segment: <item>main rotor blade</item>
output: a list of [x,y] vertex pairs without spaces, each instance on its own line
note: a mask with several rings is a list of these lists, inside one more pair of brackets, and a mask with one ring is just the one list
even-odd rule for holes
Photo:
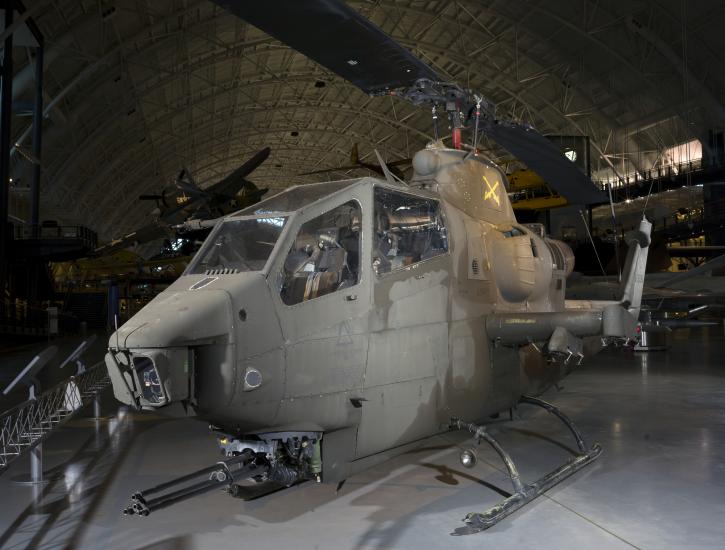
[[412,85],[417,79],[425,78],[435,81],[441,80],[430,67],[341,0],[267,0],[263,1],[235,0],[213,0],[219,5],[320,64],[369,94],[375,94]]
[[539,174],[549,185],[567,199],[570,204],[579,204],[584,205],[600,203],[607,201],[605,193],[597,188],[593,183],[573,162],[566,158],[556,145],[532,128],[513,122],[502,122],[489,125],[484,131],[490,138],[527,165],[527,167]]

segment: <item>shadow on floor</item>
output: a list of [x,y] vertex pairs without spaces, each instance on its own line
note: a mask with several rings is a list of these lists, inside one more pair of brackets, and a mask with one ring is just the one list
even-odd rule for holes
[[9,549],[20,548],[46,548],[72,549],[77,548],[90,520],[103,499],[132,445],[133,440],[152,427],[151,423],[133,423],[133,415],[124,409],[120,409],[118,415],[101,420],[96,431],[89,436],[75,453],[65,461],[48,472],[49,483],[39,489],[34,501],[25,508],[0,536],[0,547]]

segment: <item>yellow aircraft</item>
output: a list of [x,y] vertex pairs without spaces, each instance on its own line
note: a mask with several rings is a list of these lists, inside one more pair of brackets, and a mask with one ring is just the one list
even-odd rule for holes
[[82,283],[99,281],[103,279],[142,275],[148,277],[157,277],[164,275],[171,277],[177,277],[182,273],[190,257],[184,256],[153,260],[146,260],[137,254],[127,250],[117,250],[111,254],[104,256],[85,258],[69,262],[54,263],[52,268],[55,281],[63,286],[78,286]]
[[526,168],[522,168],[514,171],[507,176],[509,184],[509,195],[514,210],[542,210],[564,206],[568,204],[567,200],[557,192],[552,190],[546,182],[535,172]]

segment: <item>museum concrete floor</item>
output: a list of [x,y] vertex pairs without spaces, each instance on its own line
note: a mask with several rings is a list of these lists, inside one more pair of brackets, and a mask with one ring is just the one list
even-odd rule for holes
[[[681,331],[669,336],[670,351],[643,353],[608,351],[592,359],[564,381],[563,388],[543,396],[560,407],[573,419],[589,441],[599,441],[605,449],[600,459],[486,532],[452,537],[467,512],[485,510],[502,496],[490,487],[509,492],[510,483],[492,449],[481,448],[477,467],[465,471],[458,462],[459,450],[471,441],[462,432],[430,438],[419,448],[349,479],[337,494],[332,486],[308,483],[249,502],[235,500],[221,492],[210,493],[142,518],[121,515],[131,493],[215,462],[219,456],[203,422],[118,411],[109,395],[104,404],[108,418],[97,425],[89,419],[76,419],[45,443],[45,467],[51,482],[35,489],[12,482],[28,467],[25,459],[15,463],[0,479],[0,548],[260,548],[329,549],[348,548],[535,548],[539,549],[598,548],[725,548],[725,340],[720,326]],[[543,411],[526,409],[521,420],[495,424],[493,431],[518,463],[524,479],[533,480],[565,459],[573,442],[563,426]]]

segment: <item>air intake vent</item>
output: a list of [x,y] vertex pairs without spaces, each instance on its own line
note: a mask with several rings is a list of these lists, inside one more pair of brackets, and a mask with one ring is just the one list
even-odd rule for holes
[[210,284],[216,280],[217,280],[217,277],[205,277],[190,287],[189,290],[197,290],[202,288]]
[[235,268],[224,268],[220,269],[212,269],[206,270],[205,275],[222,275],[238,273],[238,270]]
[[474,275],[478,275],[480,272],[480,268],[478,260],[474,258],[472,261],[471,266],[471,270],[473,274]]

